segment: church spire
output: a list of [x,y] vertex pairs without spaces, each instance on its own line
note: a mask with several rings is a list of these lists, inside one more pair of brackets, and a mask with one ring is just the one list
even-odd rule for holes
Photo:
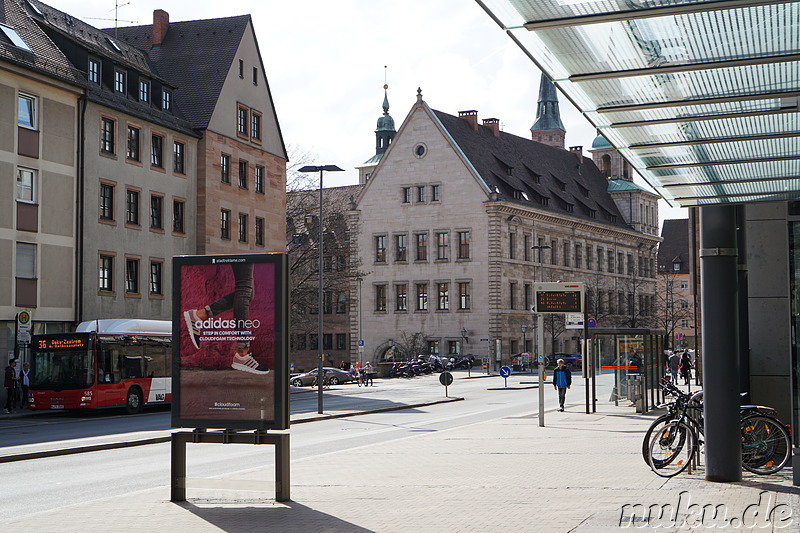
[[561,120],[560,115],[557,93],[554,85],[543,73],[541,78],[537,108],[536,120],[531,128],[532,140],[564,149],[565,147],[565,129]]
[[389,114],[388,87],[385,76],[384,92],[383,115],[377,120],[376,137],[376,155],[381,155],[385,152],[395,135],[396,131],[393,118]]

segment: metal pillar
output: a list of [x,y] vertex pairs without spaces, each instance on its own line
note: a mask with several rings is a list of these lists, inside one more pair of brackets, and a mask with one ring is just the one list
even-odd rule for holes
[[701,208],[700,218],[701,248],[700,253],[702,304],[703,359],[705,428],[706,479],[710,481],[723,482],[741,481],[742,475],[739,409],[738,302],[736,214],[736,206],[705,206]]

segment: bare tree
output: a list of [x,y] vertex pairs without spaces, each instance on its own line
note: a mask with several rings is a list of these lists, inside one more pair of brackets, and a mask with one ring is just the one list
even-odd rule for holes
[[361,186],[323,188],[323,274],[324,310],[318,309],[319,251],[320,222],[319,217],[319,192],[318,176],[314,174],[300,173],[298,168],[313,163],[314,154],[289,145],[292,163],[287,169],[286,241],[289,258],[291,327],[293,332],[310,333],[315,331],[318,312],[346,313],[351,281],[362,275],[350,252],[351,234],[353,228],[349,227],[347,215]]
[[395,340],[395,358],[401,360],[410,360],[415,358],[419,355],[427,353],[427,344],[426,335],[423,331],[410,333],[405,331],[401,333],[400,340]]
[[664,329],[666,333],[664,347],[672,349],[673,345],[676,327],[681,320],[692,318],[691,307],[688,300],[683,299],[676,289],[679,282],[678,274],[666,268],[659,268],[658,281],[658,289],[656,293],[656,308],[655,313],[659,329]]

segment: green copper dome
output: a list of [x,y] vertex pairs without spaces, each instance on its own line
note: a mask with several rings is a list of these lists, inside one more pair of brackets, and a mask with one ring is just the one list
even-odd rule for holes
[[594,140],[592,144],[592,150],[598,149],[596,150],[605,149],[612,149],[614,148],[607,140],[604,136],[598,135]]

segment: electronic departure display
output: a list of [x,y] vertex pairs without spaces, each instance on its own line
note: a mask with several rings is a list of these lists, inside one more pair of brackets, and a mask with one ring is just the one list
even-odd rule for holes
[[89,337],[83,338],[70,336],[68,337],[64,337],[36,338],[34,344],[34,350],[64,350],[87,349],[89,346]]
[[562,290],[558,291],[536,291],[536,311],[540,313],[577,313],[582,312],[581,297],[581,291],[575,291]]

